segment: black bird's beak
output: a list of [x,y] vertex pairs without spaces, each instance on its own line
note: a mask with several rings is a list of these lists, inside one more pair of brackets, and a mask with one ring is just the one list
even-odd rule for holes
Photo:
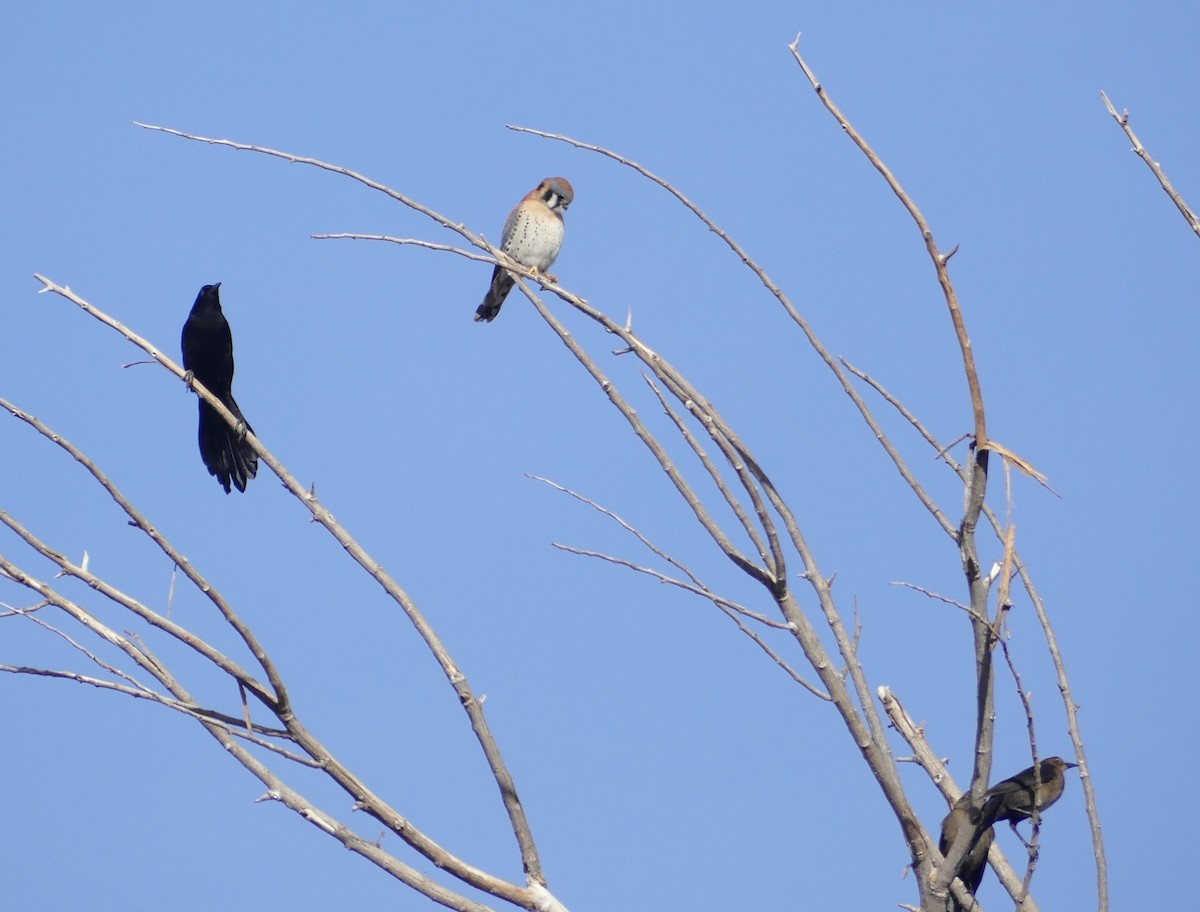
[[1077,768],[1079,764],[1073,763],[1064,763],[1064,768],[1068,769],[1073,768]]
[[219,282],[214,283],[214,289],[219,289],[222,283],[218,281]]

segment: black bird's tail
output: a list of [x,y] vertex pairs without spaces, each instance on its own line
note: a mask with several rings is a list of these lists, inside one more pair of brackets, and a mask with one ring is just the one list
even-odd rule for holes
[[504,301],[512,288],[515,280],[508,271],[496,266],[493,273],[490,287],[483,301],[477,310],[474,318],[475,322],[491,322],[498,314]]
[[[227,424],[208,403],[201,400],[199,404],[199,447],[203,462],[210,474],[216,477],[228,495],[231,490],[231,484],[241,492],[245,491],[248,481],[256,476],[258,461],[257,455],[241,435]],[[245,419],[233,398],[229,397],[223,404],[244,424],[247,431],[254,432]]]
[[[977,892],[983,877],[988,852],[994,839],[990,821],[985,827],[981,810],[974,805],[969,790],[955,804],[942,823],[938,850],[944,855],[948,854],[965,827],[971,836],[955,874],[973,896]],[[947,905],[948,912],[970,912],[975,903],[965,907],[950,893]]]

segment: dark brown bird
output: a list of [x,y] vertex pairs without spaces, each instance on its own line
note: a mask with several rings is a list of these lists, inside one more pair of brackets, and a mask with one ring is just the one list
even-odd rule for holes
[[1013,825],[1032,816],[1035,806],[1039,815],[1056,802],[1062,796],[1065,786],[1065,770],[1078,766],[1059,757],[1051,757],[1041,761],[1038,766],[1039,774],[1035,777],[1035,768],[1031,767],[991,787],[983,796],[981,825],[990,826],[998,820],[1008,820]]
[[[995,835],[990,827],[979,829],[982,818],[981,809],[972,803],[970,791],[960,797],[942,823],[938,850],[945,856],[950,850],[963,827],[967,827],[973,833],[972,842],[957,869],[956,875],[974,896],[982,880],[987,856]],[[968,912],[970,907],[962,905],[950,894],[947,907],[948,912]]]
[[[1036,807],[1039,816],[1060,798],[1065,788],[1065,770],[1078,766],[1059,757],[1052,757],[1039,762],[1037,776],[1034,766],[994,785],[984,794],[978,807],[973,803],[969,792],[960,797],[942,823],[939,848],[943,855],[947,855],[964,826],[972,827],[974,834],[968,848],[955,874],[974,896],[981,882],[988,852],[994,839],[993,823],[1006,819],[1016,833],[1016,823],[1031,817]],[[969,907],[965,907],[950,894],[947,906],[948,912],[969,912]]]
[[234,372],[233,345],[230,327],[221,309],[218,283],[202,286],[183,328],[181,339],[183,362],[189,384],[194,377],[226,406],[244,427],[235,430],[202,398],[199,403],[199,448],[204,464],[228,494],[232,485],[244,493],[248,480],[256,476],[258,456],[245,440],[245,431],[252,431],[233,397],[231,390]]

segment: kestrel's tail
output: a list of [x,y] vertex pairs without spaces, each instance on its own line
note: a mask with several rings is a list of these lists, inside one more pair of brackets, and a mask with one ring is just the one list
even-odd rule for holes
[[510,273],[496,265],[493,274],[490,287],[483,301],[477,310],[474,318],[475,322],[491,322],[498,314],[504,301],[514,284],[514,279]]

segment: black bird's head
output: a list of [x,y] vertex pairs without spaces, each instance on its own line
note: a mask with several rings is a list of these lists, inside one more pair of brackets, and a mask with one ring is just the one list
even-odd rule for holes
[[220,311],[219,289],[221,285],[221,282],[211,284],[207,284],[202,287],[199,292],[192,308],[193,312],[208,310],[213,310]]

